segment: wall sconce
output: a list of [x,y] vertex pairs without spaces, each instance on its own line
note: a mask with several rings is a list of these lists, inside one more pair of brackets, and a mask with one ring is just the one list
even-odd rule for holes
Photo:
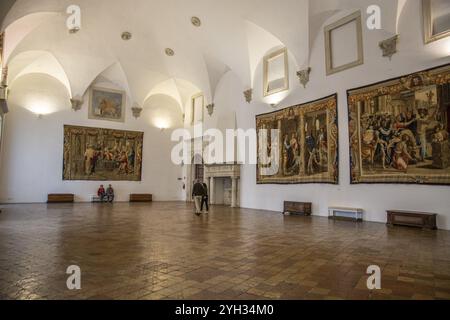
[[273,103],[269,105],[271,106],[271,107],[275,109],[276,108],[280,105],[278,104]]
[[163,132],[170,127],[170,120],[163,118],[155,118],[153,122],[156,128],[160,129],[161,132]]

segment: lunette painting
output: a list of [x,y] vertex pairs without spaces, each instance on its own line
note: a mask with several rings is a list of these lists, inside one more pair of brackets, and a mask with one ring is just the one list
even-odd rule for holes
[[90,91],[89,119],[100,120],[104,120],[120,122],[125,122],[125,115],[126,93],[122,91],[92,87]]

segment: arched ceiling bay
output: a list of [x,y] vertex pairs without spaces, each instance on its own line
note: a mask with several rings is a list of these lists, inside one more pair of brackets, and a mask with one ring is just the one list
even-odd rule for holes
[[[369,0],[286,0],[282,1],[262,0],[191,0],[75,0],[17,0],[4,21],[2,29],[6,29],[7,62],[24,52],[37,51],[49,52],[64,70],[73,97],[83,95],[95,79],[111,66],[120,66],[120,79],[126,79],[127,89],[134,103],[143,104],[153,90],[170,79],[182,79],[203,91],[208,104],[213,102],[216,88],[222,76],[230,70],[238,76],[246,90],[251,87],[256,70],[264,54],[273,47],[287,46],[300,68],[308,65],[311,43],[321,29],[322,24],[337,11],[352,8],[365,8],[371,4]],[[383,8],[383,28],[395,34],[399,11],[404,0],[378,0],[378,4]],[[66,8],[72,4],[80,5],[82,26],[78,33],[70,34],[66,26]],[[183,89],[178,85],[171,86],[169,96],[177,97]],[[203,24],[198,29],[189,22],[192,16],[198,16]],[[122,41],[121,34],[125,31],[132,32],[132,40]],[[175,55],[170,57],[165,54],[165,48],[173,48]]]

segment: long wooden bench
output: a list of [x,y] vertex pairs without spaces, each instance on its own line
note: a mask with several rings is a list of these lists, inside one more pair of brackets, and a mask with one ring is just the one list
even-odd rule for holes
[[48,194],[48,198],[47,203],[74,203],[74,194]]
[[347,220],[359,222],[363,221],[363,212],[364,210],[360,208],[338,207],[329,207],[329,217],[330,219],[339,220]]
[[387,225],[390,226],[399,225],[404,226],[417,227],[425,229],[437,230],[437,214],[433,213],[417,212],[411,211],[391,210],[387,210]]
[[152,194],[130,194],[130,202],[152,202]]
[[286,214],[295,214],[299,215],[310,216],[312,213],[312,203],[295,202],[289,201],[285,201],[284,204],[284,208],[283,213]]

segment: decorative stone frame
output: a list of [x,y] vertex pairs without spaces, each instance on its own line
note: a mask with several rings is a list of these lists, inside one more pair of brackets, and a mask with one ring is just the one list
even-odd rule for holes
[[[264,74],[263,75],[264,78],[263,83],[264,86],[263,91],[264,98],[265,97],[284,91],[289,90],[289,68],[288,53],[287,48],[283,48],[276,51],[264,57],[263,70]],[[269,65],[270,61],[279,57],[282,56],[284,60],[284,72],[285,74],[283,87],[272,90],[268,90],[269,78],[268,80],[269,72]]]
[[[203,93],[200,93],[193,96],[192,95],[191,102],[191,117],[192,117],[191,121],[191,125],[195,125],[197,123],[202,122],[204,121],[204,117],[205,99]],[[201,119],[196,119],[195,116],[196,107],[195,102],[200,98],[202,99],[201,112]]]
[[433,35],[433,20],[432,13],[431,0],[422,0],[423,21],[423,25],[424,39],[425,44],[429,44],[430,43],[444,38],[450,36],[450,29],[447,30],[443,32]]
[[[361,11],[357,11],[325,27],[324,31],[325,35],[326,75],[331,75],[360,65],[364,64],[363,36],[362,31],[362,22]],[[332,49],[333,51],[331,39],[332,40],[331,35],[333,31],[353,22],[355,22],[357,31],[357,60],[340,66],[333,66]]]

